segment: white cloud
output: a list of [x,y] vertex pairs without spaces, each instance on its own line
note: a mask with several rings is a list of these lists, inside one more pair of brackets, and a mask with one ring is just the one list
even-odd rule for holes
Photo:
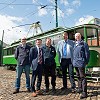
[[9,8],[13,9],[14,7],[10,5]]
[[44,8],[41,9],[41,7],[38,7],[38,12],[39,16],[42,16],[47,14],[47,10]]
[[[64,17],[64,13],[59,9],[57,9],[58,13],[58,17],[61,18],[59,17]],[[55,11],[54,9],[51,13],[53,17],[54,15],[54,20],[56,15],[55,16]]]
[[75,24],[75,26],[84,24],[88,24],[90,20],[91,20],[95,17],[88,15],[85,16],[80,18],[79,19]]
[[61,4],[64,4],[65,6],[69,5],[68,1],[66,0],[60,0]]
[[48,0],[50,3],[55,4],[55,0]]
[[66,13],[68,16],[74,13],[76,11],[74,9],[70,8],[69,7],[66,11]]
[[35,3],[39,0],[32,0],[33,3]]
[[74,0],[72,3],[73,6],[80,6],[81,3],[80,0]]
[[26,36],[27,32],[25,31],[25,27],[21,27],[13,28],[11,27],[18,26],[18,23],[21,23],[23,20],[23,18],[10,16],[6,15],[0,15],[0,39],[1,41],[3,31],[4,29],[4,42],[10,44],[15,41],[16,41],[22,37],[22,36]]

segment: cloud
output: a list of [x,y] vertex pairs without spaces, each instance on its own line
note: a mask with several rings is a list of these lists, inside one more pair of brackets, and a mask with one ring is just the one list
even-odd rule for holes
[[47,10],[44,8],[41,9],[41,7],[38,7],[38,12],[39,16],[42,16],[47,14]]
[[32,0],[33,3],[35,3],[39,0]]
[[74,0],[72,3],[73,6],[80,6],[81,3],[80,0]]
[[70,8],[69,7],[66,11],[66,13],[68,16],[74,13],[76,11],[74,9]]
[[[61,18],[59,17],[64,17],[64,14],[59,8],[57,9],[58,13],[58,17]],[[51,13],[55,20],[56,15],[55,14],[55,10],[51,11]]]
[[9,8],[13,9],[14,7],[10,5]]
[[61,4],[64,4],[65,6],[69,5],[68,1],[66,0],[60,0]]
[[55,4],[55,0],[48,0],[50,3]]
[[85,16],[80,18],[79,19],[75,24],[75,26],[84,24],[88,24],[90,20],[91,20],[95,17],[88,15]]
[[10,44],[15,41],[16,41],[22,37],[22,36],[26,36],[27,32],[25,28],[26,27],[20,27],[12,28],[12,27],[20,25],[17,23],[21,23],[24,19],[19,17],[4,15],[0,15],[0,39],[1,41],[3,31],[4,29],[4,42],[8,44]]

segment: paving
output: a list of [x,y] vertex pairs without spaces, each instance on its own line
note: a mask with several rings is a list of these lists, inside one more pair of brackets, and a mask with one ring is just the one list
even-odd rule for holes
[[[3,67],[0,67],[0,100],[80,100],[80,94],[78,93],[71,93],[70,87],[70,83],[68,79],[68,89],[63,91],[60,89],[62,86],[62,79],[57,77],[56,82],[56,92],[52,92],[51,88],[51,84],[50,86],[50,90],[47,94],[44,90],[45,90],[44,80],[44,76],[43,75],[41,88],[43,92],[43,95],[39,95],[36,97],[32,97],[31,93],[26,92],[25,81],[25,77],[24,73],[22,74],[21,81],[21,85],[20,92],[16,94],[13,94],[15,82],[16,75],[16,71],[14,71],[8,70]],[[100,82],[88,82],[88,97],[85,99],[82,100],[100,100]],[[75,81],[76,83],[77,86],[77,81]],[[30,76],[31,78],[31,73]]]

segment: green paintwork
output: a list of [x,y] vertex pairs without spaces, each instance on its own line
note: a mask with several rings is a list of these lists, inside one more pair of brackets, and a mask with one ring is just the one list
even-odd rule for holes
[[11,56],[3,58],[3,64],[17,64],[17,61],[16,60],[13,56],[9,57]]
[[98,52],[94,50],[90,50],[90,57],[89,62],[87,66],[87,68],[91,68],[100,66],[100,56],[99,52]]
[[56,66],[59,67],[60,65],[58,57],[58,55],[57,53],[55,58],[56,64]]

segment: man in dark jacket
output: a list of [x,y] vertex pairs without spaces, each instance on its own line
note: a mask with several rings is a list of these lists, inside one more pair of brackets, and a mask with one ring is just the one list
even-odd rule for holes
[[55,60],[56,52],[55,48],[51,45],[51,40],[52,39],[48,38],[47,37],[45,46],[43,46],[43,50],[44,60],[44,70],[45,78],[46,92],[50,91],[49,90],[49,78],[48,78],[50,74],[51,78],[52,90],[55,91],[55,89],[56,81],[55,83],[56,79],[55,71],[56,65]]
[[76,33],[75,35],[75,39],[76,41],[74,46],[73,59],[73,66],[74,66],[76,70],[76,74],[78,78],[78,88],[77,92],[80,92],[78,93],[82,92],[82,94],[80,98],[80,99],[88,97],[87,96],[87,82],[85,72],[85,66],[88,64],[89,60],[89,56],[90,56],[88,44],[84,42],[81,38],[81,34],[80,33]]
[[[31,62],[32,71],[31,86],[32,96],[35,97],[40,94],[42,94],[42,91],[40,90],[41,88],[42,74],[44,60],[43,59],[43,51],[41,47],[42,43],[42,40],[41,39],[37,39],[36,42],[36,46],[31,48],[30,51],[29,56],[30,64]],[[36,88],[35,90],[35,86],[36,78],[38,76]]]
[[16,79],[15,88],[16,88],[14,92],[12,93],[14,94],[19,92],[20,86],[20,80],[23,70],[25,71],[26,81],[26,87],[28,92],[30,92],[30,75],[29,77],[30,70],[29,55],[30,50],[30,46],[26,44],[26,38],[25,37],[21,39],[21,44],[16,48],[15,53],[15,59],[17,60],[16,75]]

